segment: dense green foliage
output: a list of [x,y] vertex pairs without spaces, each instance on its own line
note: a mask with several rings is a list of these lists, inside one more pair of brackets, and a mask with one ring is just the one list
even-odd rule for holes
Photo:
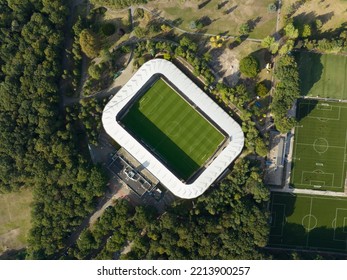
[[240,71],[244,76],[253,78],[254,77],[258,74],[259,70],[259,63],[255,57],[251,56],[248,56],[241,59],[240,64]]
[[82,30],[79,36],[79,41],[82,51],[90,58],[94,58],[98,55],[99,51],[99,46],[98,41],[96,35],[92,30],[88,29],[83,29],[85,30]]
[[294,101],[299,97],[299,77],[297,64],[293,56],[285,55],[280,58],[278,62],[277,66],[275,70],[275,75],[278,80],[275,91],[273,96],[272,111],[275,118],[275,124],[277,129],[281,132],[286,132],[294,126],[295,122],[295,118],[288,118],[287,115],[288,110],[294,105]]
[[29,258],[49,258],[64,246],[64,241],[85,216],[94,208],[95,197],[102,195],[105,179],[99,168],[93,167],[80,155],[76,145],[76,134],[73,127],[62,118],[59,106],[58,82],[61,75],[60,65],[63,39],[62,25],[66,22],[67,10],[65,0],[48,1],[8,1],[0,0],[0,66],[0,191],[10,191],[25,186],[34,188],[34,201],[32,215],[32,228],[29,239]]
[[[186,200],[178,203],[158,217],[153,207],[136,207],[134,212],[125,200],[119,200],[113,208],[109,207],[92,229],[83,232],[77,244],[77,248],[73,251],[73,255],[78,258],[113,259],[115,255],[123,259],[258,259],[266,257],[261,250],[267,243],[269,230],[266,206],[269,196],[269,191],[263,184],[258,169],[251,166],[249,162],[242,160],[236,163],[231,174],[219,185],[212,188],[202,196],[192,201]],[[125,254],[120,254],[128,244],[131,252]]]

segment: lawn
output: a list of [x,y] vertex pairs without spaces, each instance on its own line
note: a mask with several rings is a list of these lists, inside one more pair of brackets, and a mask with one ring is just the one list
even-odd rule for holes
[[270,206],[271,214],[271,227],[269,245],[272,246],[317,250],[338,251],[347,253],[347,198],[341,198],[325,196],[314,196],[297,194],[279,193],[273,192],[271,198],[271,202]]
[[304,24],[309,24],[312,26],[317,19],[321,20],[322,24],[321,32],[325,32],[329,33],[339,28],[346,22],[347,12],[347,1],[343,0],[312,0],[308,1],[292,0],[282,1],[282,13],[281,11],[282,20],[281,18],[282,25],[284,21],[283,16],[288,13],[288,7],[293,4],[297,3],[296,7],[294,8],[292,17],[294,21],[298,26],[302,26]]
[[295,138],[293,156],[293,167],[291,175],[291,184],[296,188],[326,190],[343,192],[345,187],[347,151],[346,153],[347,131],[347,104],[343,103],[321,102],[315,100],[299,99],[297,109],[297,117],[299,122],[295,129]]
[[296,54],[299,70],[301,95],[316,96],[320,97],[338,99],[347,99],[347,56],[328,54],[323,55],[319,54],[304,52],[300,52]]
[[6,194],[0,194],[0,254],[7,250],[16,249],[20,249],[26,246],[27,242],[27,237],[30,227],[31,207],[30,207],[32,200],[32,194],[31,190],[27,189],[21,190],[23,191]]
[[[253,29],[249,37],[261,39],[275,32],[277,14],[268,11],[268,5],[274,2],[273,0],[232,0],[228,1],[214,0],[198,1],[174,1],[160,0],[158,1],[149,1],[146,7],[156,11],[163,17],[174,22],[176,26],[185,30],[189,31],[216,34],[233,35],[239,35],[238,30],[242,24],[249,22]],[[199,19],[205,26],[200,30],[191,28],[190,23]]]
[[158,79],[144,95],[134,102],[132,106],[121,121],[125,126],[133,135],[137,139],[147,144],[150,149],[155,154],[179,177],[186,180],[206,162],[215,152],[224,139],[224,135],[212,125],[185,100],[177,93],[162,79]]

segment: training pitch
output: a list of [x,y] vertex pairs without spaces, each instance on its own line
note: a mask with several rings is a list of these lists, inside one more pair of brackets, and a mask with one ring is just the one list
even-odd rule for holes
[[204,164],[216,151],[219,145],[221,145],[225,138],[223,134],[218,130],[197,111],[162,79],[158,79],[141,97],[134,102],[127,113],[122,117],[121,121],[124,125],[126,129],[132,133],[134,137],[143,143],[175,174],[182,179],[186,180]]
[[291,183],[293,187],[298,188],[334,191],[339,192],[343,192],[345,188],[347,152],[347,104],[343,103],[322,102],[320,101],[304,99],[299,99],[297,105],[297,117],[299,121],[295,129],[295,136],[291,177]]
[[315,250],[322,250],[347,252],[347,198],[340,198],[324,196],[314,196],[273,192],[271,198],[271,202],[270,206],[271,214],[271,227],[269,245],[274,246]]
[[320,54],[304,52],[299,52],[295,54],[297,59],[299,70],[301,94],[310,96],[337,99],[347,99],[347,57],[345,56],[329,54]]

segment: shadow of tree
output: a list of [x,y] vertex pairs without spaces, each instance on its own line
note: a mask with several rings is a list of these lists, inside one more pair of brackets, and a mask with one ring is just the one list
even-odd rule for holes
[[224,7],[229,1],[225,1],[217,4],[217,8],[218,10]]
[[201,9],[205,7],[205,6],[211,2],[211,0],[207,0],[203,2],[198,5],[198,9]]
[[[297,114],[296,117],[298,121],[300,121],[304,118],[308,116],[316,107],[318,103],[318,100],[310,99],[309,100],[305,99],[298,99],[297,102],[297,107],[298,109],[300,108],[301,110],[297,110]],[[305,109],[301,109],[304,107],[305,107]]]
[[252,32],[255,28],[257,24],[261,21],[261,17],[259,16],[254,19],[251,19],[247,21],[247,23],[249,27],[250,31],[248,32]]
[[316,82],[320,81],[323,71],[323,65],[321,62],[321,54],[304,52],[295,52],[294,54],[296,61],[298,65],[300,84],[300,89],[301,95],[306,96],[310,91]]
[[239,5],[234,5],[236,6],[233,6],[225,11],[224,14],[228,15],[229,14],[233,12],[238,6]]

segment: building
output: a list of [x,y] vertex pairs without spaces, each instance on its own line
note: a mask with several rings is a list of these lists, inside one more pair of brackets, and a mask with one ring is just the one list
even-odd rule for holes
[[[119,144],[138,161],[166,187],[175,195],[181,198],[189,199],[197,197],[204,193],[209,187],[225,170],[237,157],[241,152],[244,145],[244,135],[239,125],[195,84],[172,63],[166,60],[160,59],[153,59],[143,65],[110,101],[109,101],[104,110],[102,118],[103,125],[107,133]],[[196,108],[204,113],[204,117],[209,119],[219,127],[225,134],[227,138],[227,143],[215,154],[213,158],[193,180],[189,182],[184,182],[174,175],[161,159],[157,156],[147,147],[137,140],[117,121],[117,117],[124,107],[128,106],[135,100],[137,95],[141,90],[153,77],[158,74],[164,77],[172,83],[175,88]]]

